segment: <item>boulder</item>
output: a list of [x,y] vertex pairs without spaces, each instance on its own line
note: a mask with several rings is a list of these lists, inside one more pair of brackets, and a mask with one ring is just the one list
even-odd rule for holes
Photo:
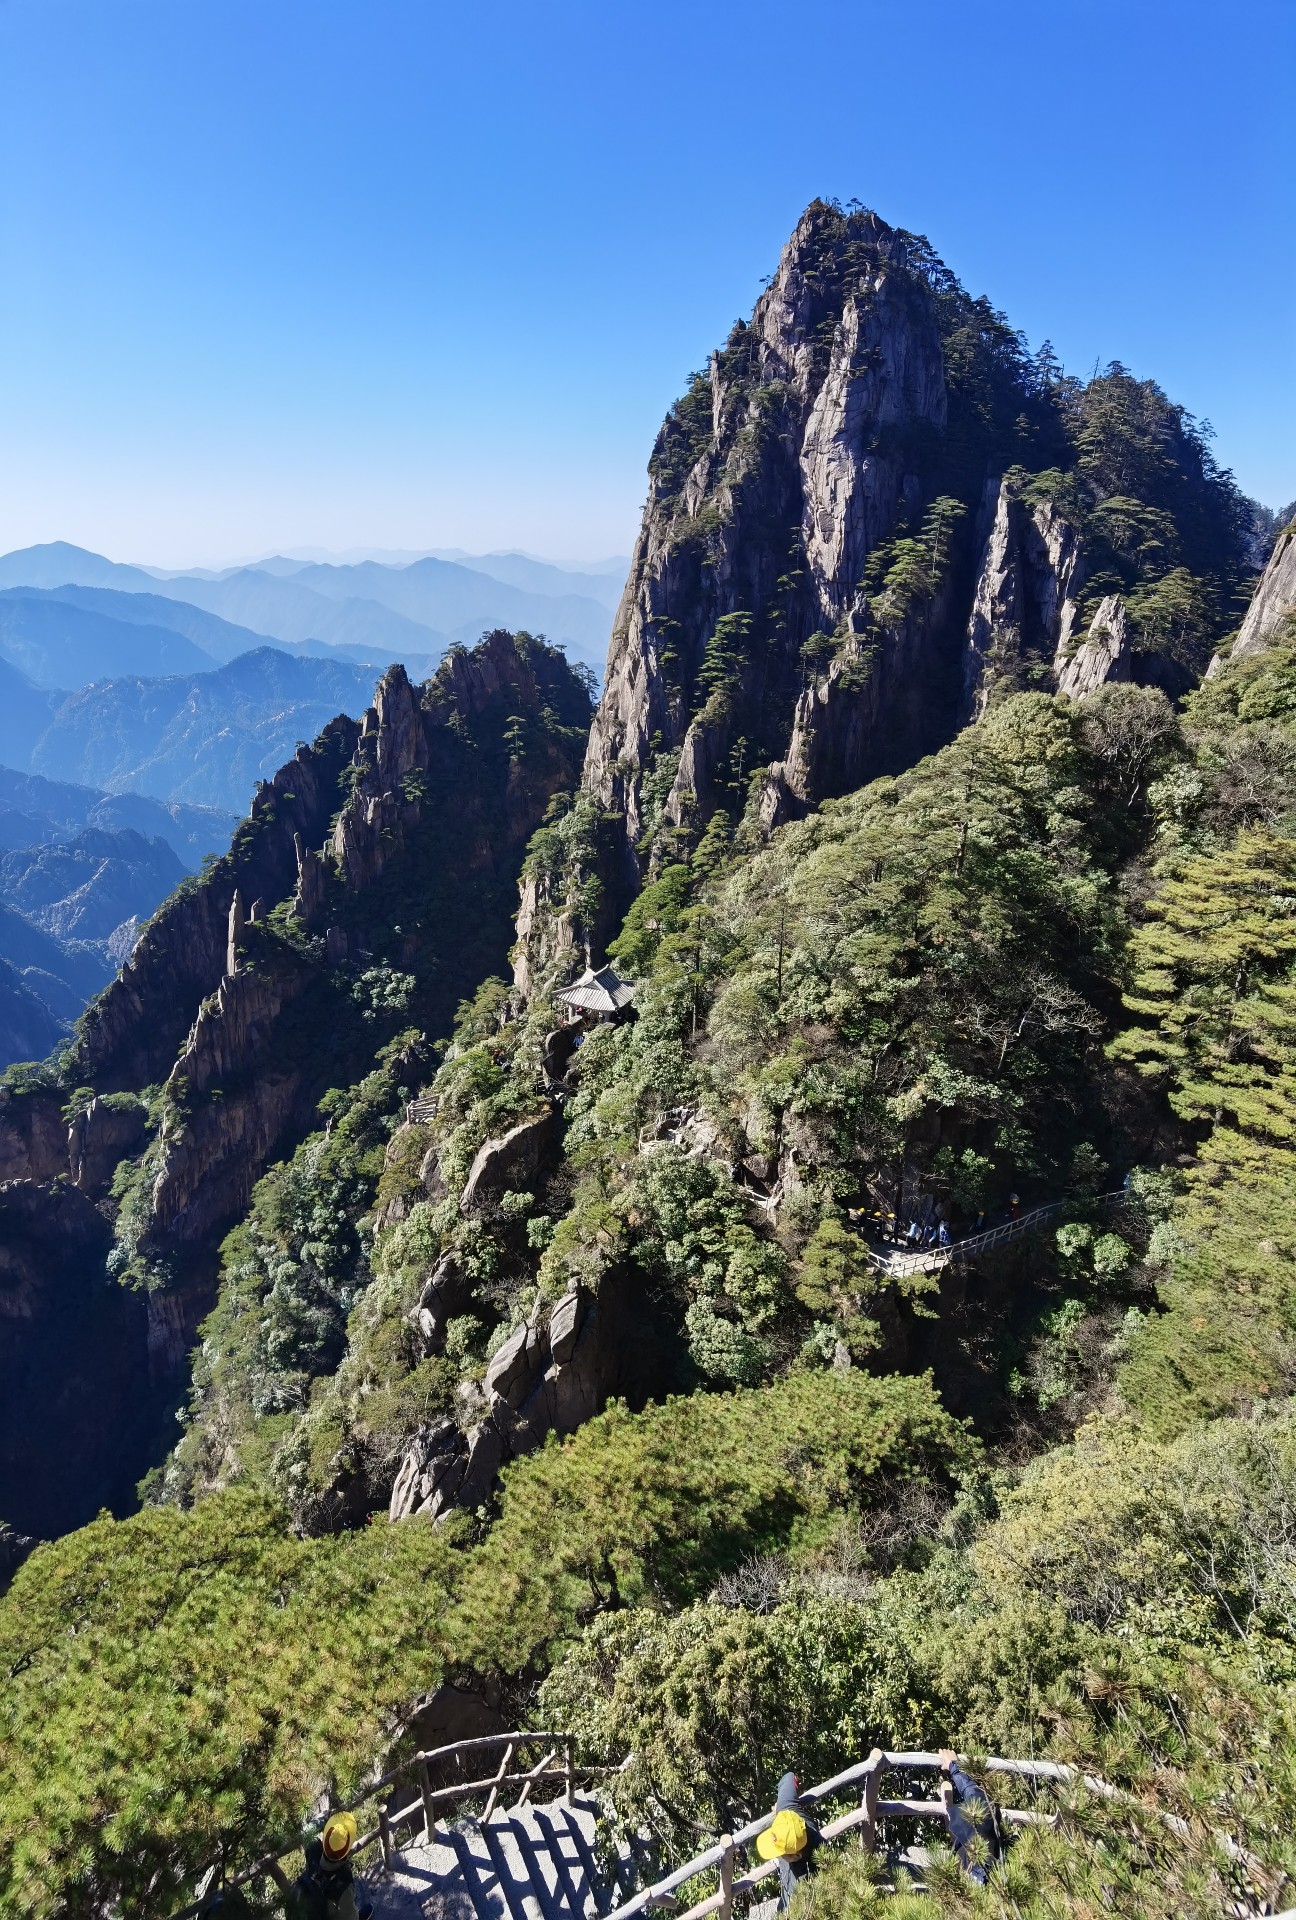
[[434,1144],[426,1153],[420,1166],[419,1176],[428,1198],[434,1202],[444,1199],[449,1191],[441,1172],[438,1148]]
[[438,1350],[443,1340],[447,1320],[465,1306],[470,1291],[467,1276],[457,1255],[452,1252],[444,1257],[434,1272],[424,1283],[415,1306],[408,1317],[418,1333],[426,1356]]
[[505,1455],[505,1444],[503,1434],[494,1419],[489,1418],[469,1435],[466,1471],[457,1491],[456,1505],[472,1511],[488,1498]]
[[531,1384],[545,1364],[547,1342],[544,1329],[536,1325],[523,1325],[514,1331],[492,1357],[485,1376],[485,1390],[490,1404],[501,1401],[510,1409],[517,1409],[527,1397]]
[[479,1210],[501,1192],[520,1187],[540,1170],[554,1151],[561,1133],[561,1115],[551,1107],[540,1115],[517,1124],[502,1136],[488,1139],[475,1156],[459,1203],[463,1211],[469,1213]]
[[393,1522],[416,1513],[440,1513],[462,1482],[467,1465],[467,1451],[462,1433],[454,1421],[446,1420],[418,1431],[411,1443],[395,1479],[389,1503],[389,1518]]
[[142,1101],[125,1104],[97,1097],[70,1124],[67,1137],[68,1167],[73,1184],[85,1192],[95,1192],[105,1187],[120,1160],[140,1148],[147,1130],[147,1111]]
[[590,1295],[579,1285],[562,1297],[552,1309],[548,1330],[549,1347],[552,1360],[558,1365],[569,1360],[575,1347],[582,1323],[590,1303]]

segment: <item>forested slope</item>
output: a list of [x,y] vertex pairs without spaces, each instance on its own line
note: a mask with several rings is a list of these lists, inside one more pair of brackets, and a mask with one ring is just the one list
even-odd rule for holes
[[[300,855],[295,899],[236,931],[219,1018],[245,985],[309,963],[314,1023],[271,1025],[259,1072],[327,1047],[245,1199],[203,1229],[228,1231],[177,1445],[144,1485],[145,1509],[37,1549],[0,1606],[5,1695],[0,1784],[14,1845],[0,1859],[0,1912],[169,1912],[216,1854],[241,1860],[415,1735],[414,1705],[446,1681],[508,1720],[570,1729],[588,1760],[621,1763],[620,1810],[678,1858],[761,1810],[785,1766],[821,1775],[882,1745],[1050,1755],[1095,1769],[1135,1797],[1123,1812],[1080,1799],[1017,1847],[985,1896],[940,1869],[905,1911],[1210,1915],[1296,1887],[1294,1273],[1296,1250],[1296,632],[1281,534],[1258,593],[1251,559],[1264,531],[1181,409],[1116,367],[1082,386],[1022,343],[910,236],[818,206],[799,225],[769,292],[667,421],[580,786],[563,674],[522,641],[480,728],[465,683],[385,684],[374,725],[335,744],[340,813],[319,871]],[[203,1113],[172,1089],[158,1129],[115,1161],[117,1271],[146,1284],[184,1232],[176,1192]],[[437,933],[400,955],[415,890],[445,922],[479,853],[503,893],[502,820],[522,894],[512,983]],[[897,1279],[868,1256],[911,1220],[962,1232],[1042,1199],[1063,1203],[1045,1232]],[[427,877],[450,829],[409,749],[433,738],[473,760],[496,813],[474,818],[459,868]],[[139,1085],[154,1056],[118,996],[101,1003],[58,1079]],[[633,984],[634,1017],[563,1036],[556,996],[591,955]],[[858,1862],[826,1870],[819,1912],[872,1912],[876,1899]],[[40,1075],[5,1110],[38,1136]],[[231,872],[210,877],[213,939],[233,901]],[[359,1010],[332,1034],[340,981]],[[1241,1877],[1218,1833],[1255,1856]]]

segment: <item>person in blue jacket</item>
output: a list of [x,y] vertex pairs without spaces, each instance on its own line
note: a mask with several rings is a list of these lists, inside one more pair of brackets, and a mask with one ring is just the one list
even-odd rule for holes
[[945,1748],[939,1755],[942,1767],[954,1787],[955,1799],[949,1813],[949,1825],[954,1852],[971,1880],[982,1885],[987,1884],[989,1867],[1000,1855],[999,1837],[994,1812],[983,1790],[963,1771],[954,1752]]

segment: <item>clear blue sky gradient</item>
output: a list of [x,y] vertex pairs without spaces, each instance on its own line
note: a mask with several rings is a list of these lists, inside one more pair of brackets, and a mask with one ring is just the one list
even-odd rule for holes
[[439,0],[0,0],[0,549],[58,537],[154,564],[216,563],[281,546],[521,546],[575,560],[629,548],[650,448],[664,409],[755,296],[804,204],[816,195],[858,198],[893,222],[925,232],[962,280],[1080,373],[1116,356],[1215,425],[1218,453],[1248,491],[1275,506],[1296,496],[1296,0],[855,0],[619,0],[440,5]]

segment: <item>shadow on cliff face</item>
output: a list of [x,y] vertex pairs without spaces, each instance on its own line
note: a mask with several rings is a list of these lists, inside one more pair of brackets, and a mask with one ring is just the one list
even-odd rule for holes
[[134,1487],[160,1422],[166,1392],[149,1380],[149,1303],[144,1295],[118,1287],[106,1274],[105,1260],[112,1238],[97,1210],[73,1187],[44,1189],[31,1182],[14,1182],[0,1190],[0,1517],[19,1532],[51,1536],[88,1522],[103,1506],[120,1513],[134,1506]]

